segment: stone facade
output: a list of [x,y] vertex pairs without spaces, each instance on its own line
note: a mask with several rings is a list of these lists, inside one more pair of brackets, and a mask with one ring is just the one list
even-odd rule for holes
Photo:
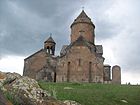
[[[64,45],[61,50],[60,55],[61,56],[55,56],[55,42],[51,36],[44,42],[44,48],[39,51],[28,57],[24,60],[24,70],[23,75],[28,76],[37,80],[44,80],[54,82],[84,82],[105,83],[111,83],[111,69],[110,71],[111,66],[107,65],[104,65],[104,60],[106,59],[102,56],[103,54],[103,49],[102,45],[96,45],[95,42],[95,31],[94,33],[95,26],[91,20],[86,14],[83,10],[79,16],[75,19],[71,26],[71,43],[68,45]],[[114,67],[112,73],[114,83],[120,84],[121,82],[121,75],[120,71]]]

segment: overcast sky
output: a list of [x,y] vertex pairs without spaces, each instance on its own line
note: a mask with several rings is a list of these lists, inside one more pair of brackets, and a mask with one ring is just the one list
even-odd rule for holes
[[139,14],[140,8],[140,0],[0,0],[0,71],[6,71],[17,72],[22,74],[23,68],[23,59],[37,51],[43,47],[43,42],[48,38],[50,33],[52,33],[52,36],[57,43],[56,48],[56,54],[58,54],[63,44],[69,44],[70,40],[70,26],[76,17],[78,16],[82,9],[82,6],[84,6],[84,9],[87,14],[92,20],[96,27],[95,31],[96,33],[96,44],[102,44],[104,49],[105,63],[109,64],[112,66],[117,64],[121,66],[122,70],[122,82],[140,83],[140,55],[139,57],[140,51],[139,47],[140,45],[140,12]]

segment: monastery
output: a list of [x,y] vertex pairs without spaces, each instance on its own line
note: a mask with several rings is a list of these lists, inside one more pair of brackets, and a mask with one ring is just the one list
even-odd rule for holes
[[55,42],[51,36],[44,42],[44,48],[36,52],[30,56],[24,59],[24,66],[23,75],[26,76],[30,77],[37,80],[42,80],[50,82],[79,82],[100,83],[108,83],[121,84],[121,70],[120,66],[116,65],[111,68],[111,66],[109,65],[105,65],[104,62],[105,58],[103,56],[103,49],[102,45],[96,45],[95,42],[95,25],[87,15],[83,9],[82,11],[79,15],[70,26],[71,30],[71,41],[69,45],[63,45],[63,46],[60,52],[60,56],[56,56],[55,53],[55,47],[56,43]]

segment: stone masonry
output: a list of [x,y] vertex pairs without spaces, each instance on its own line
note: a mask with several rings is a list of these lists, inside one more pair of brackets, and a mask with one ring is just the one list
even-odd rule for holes
[[101,83],[110,83],[121,84],[121,70],[119,66],[113,66],[112,71],[112,80],[111,77],[111,66],[109,65],[105,65],[104,62],[105,58],[101,55],[103,55],[103,49],[102,45],[96,45],[95,42],[95,26],[91,20],[86,14],[84,10],[83,9],[79,16],[75,19],[71,26],[71,43],[68,45],[64,45],[61,50],[60,52],[60,56],[55,56],[55,47],[56,43],[55,42],[51,36],[44,42],[44,48],[35,53],[28,57],[24,60],[24,69],[23,74],[24,76],[28,76],[34,79],[39,80],[43,80],[51,82],[80,82]]

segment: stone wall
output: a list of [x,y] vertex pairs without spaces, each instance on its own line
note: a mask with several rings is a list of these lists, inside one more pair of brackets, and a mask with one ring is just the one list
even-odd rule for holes
[[34,79],[39,80],[53,81],[54,77],[51,77],[49,76],[53,76],[55,71],[56,65],[56,61],[55,57],[53,60],[52,56],[46,53],[45,50],[42,50],[38,52],[31,56],[27,59],[24,60],[24,70],[23,75],[26,76],[27,76]]
[[97,58],[95,53],[91,53],[91,51],[85,46],[72,46],[72,47],[66,55],[59,59],[58,67],[57,72],[57,82],[61,82],[65,81],[72,82],[103,82],[103,61],[99,60],[99,58]]
[[[73,27],[71,29],[71,42],[73,42],[77,40],[80,35],[81,35],[88,41],[94,43],[94,28],[91,24],[85,23],[80,23],[73,25]],[[84,32],[81,32],[82,31]]]
[[24,70],[23,74],[24,76],[28,76],[34,79],[36,78],[36,76],[37,72],[43,68],[46,64],[46,56],[47,56],[45,52],[46,51],[41,50],[40,51],[31,56],[24,60]]

